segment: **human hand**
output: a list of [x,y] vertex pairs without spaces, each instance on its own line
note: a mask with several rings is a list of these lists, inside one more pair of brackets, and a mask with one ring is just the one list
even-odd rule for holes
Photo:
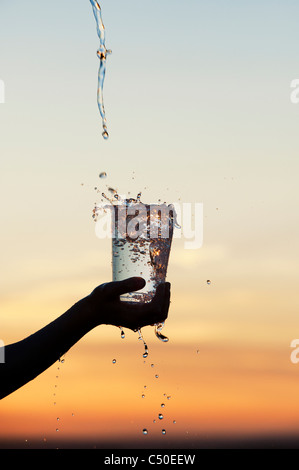
[[140,277],[133,277],[125,280],[107,283],[99,286],[89,295],[88,300],[90,308],[90,313],[95,326],[102,324],[108,324],[128,328],[134,331],[147,325],[151,325],[164,322],[168,315],[170,300],[170,283],[165,283],[158,285],[155,296],[151,302],[147,303],[127,303],[120,300],[120,295],[142,289],[145,285],[145,280]]

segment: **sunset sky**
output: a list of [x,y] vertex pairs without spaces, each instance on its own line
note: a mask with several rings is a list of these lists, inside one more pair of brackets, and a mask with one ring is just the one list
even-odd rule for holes
[[[143,202],[203,203],[203,247],[186,251],[183,238],[174,239],[167,276],[172,285],[172,302],[164,333],[171,339],[166,345],[158,341],[151,326],[143,330],[150,354],[144,362],[142,344],[135,333],[127,331],[124,341],[116,327],[101,326],[84,337],[59,363],[0,403],[0,445],[45,446],[70,441],[97,447],[124,442],[129,446],[171,446],[174,441],[186,447],[233,437],[283,436],[298,434],[299,406],[299,365],[290,361],[292,339],[299,338],[299,243],[298,234],[299,106],[290,102],[291,81],[299,77],[298,1],[168,0],[104,0],[100,1],[106,32],[106,45],[114,52],[108,57],[104,96],[110,140],[103,141],[96,99],[99,41],[89,0],[70,2],[55,0],[49,2],[0,0],[0,79],[5,83],[5,103],[0,103],[1,225],[0,339],[6,344],[21,340],[59,316],[98,285],[111,280],[111,241],[97,239],[91,210],[110,185],[122,194],[142,192]],[[103,170],[109,175],[103,181],[98,177]]]

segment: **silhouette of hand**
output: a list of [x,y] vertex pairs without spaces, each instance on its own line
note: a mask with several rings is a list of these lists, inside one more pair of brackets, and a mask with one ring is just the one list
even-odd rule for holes
[[158,285],[155,296],[151,302],[147,303],[129,303],[120,300],[120,295],[142,289],[146,283],[144,279],[140,277],[133,277],[125,280],[107,283],[98,286],[88,297],[90,321],[95,323],[91,326],[96,326],[100,324],[108,324],[128,328],[134,331],[147,325],[151,325],[164,322],[167,319],[170,302],[170,283],[163,283]]

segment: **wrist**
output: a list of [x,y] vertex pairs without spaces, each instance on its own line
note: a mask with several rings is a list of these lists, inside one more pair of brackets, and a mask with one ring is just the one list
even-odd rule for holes
[[100,303],[98,299],[95,299],[93,292],[87,296],[79,301],[76,305],[81,319],[83,321],[84,325],[88,331],[103,323],[102,318],[101,312],[99,307]]

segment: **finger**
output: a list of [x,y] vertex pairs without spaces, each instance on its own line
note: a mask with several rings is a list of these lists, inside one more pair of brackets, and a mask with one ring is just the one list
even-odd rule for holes
[[155,312],[167,311],[169,307],[170,297],[170,283],[162,283],[157,286],[155,295],[151,301],[146,303],[138,302],[134,305],[130,305],[130,308],[135,308],[141,312]]
[[140,326],[151,325],[165,321],[168,315],[169,306],[170,302],[170,283],[162,283],[158,285],[154,299],[150,302],[145,304],[140,304],[136,303],[136,305],[130,307],[132,314],[133,310],[136,317],[136,321],[138,317],[139,319]]
[[170,283],[166,283],[165,286],[165,292],[164,301],[162,309],[162,312],[165,317],[165,319],[168,317],[168,313],[170,304],[171,290],[171,285]]
[[160,284],[157,288],[155,298],[154,297],[152,304],[152,308],[154,311],[156,316],[156,320],[155,323],[164,321],[167,319],[170,302],[170,283],[163,283],[165,284]]
[[136,291],[141,289],[145,286],[146,282],[142,277],[133,277],[121,281],[117,281],[108,283],[104,286],[104,292],[109,296],[119,296],[123,294]]
[[169,288],[170,284],[168,283],[162,283],[157,286],[155,295],[152,301],[149,305],[154,308],[159,305],[161,310],[161,306],[164,305],[165,298],[166,296],[166,301],[169,296]]

